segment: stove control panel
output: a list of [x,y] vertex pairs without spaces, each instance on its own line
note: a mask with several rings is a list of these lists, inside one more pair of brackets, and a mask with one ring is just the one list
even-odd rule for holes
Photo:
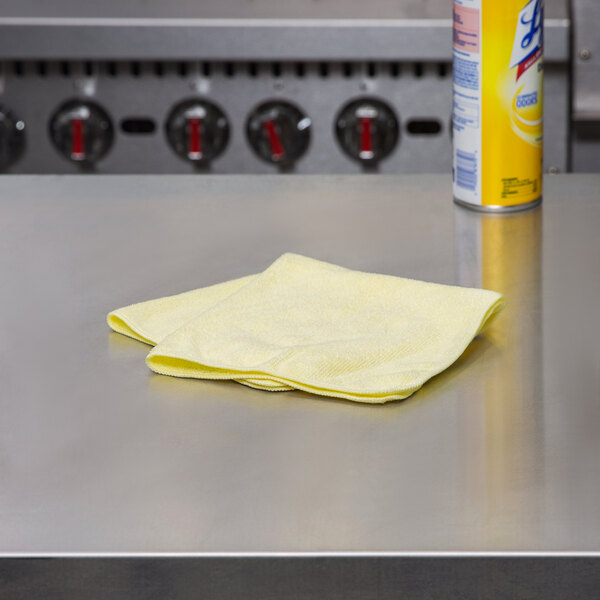
[[[295,173],[299,174],[406,173],[451,172],[452,64],[447,60],[402,60],[398,61],[284,60],[9,60],[0,58],[0,173],[65,174],[82,173],[133,174],[190,173],[243,174]],[[569,83],[565,64],[549,58],[545,72],[545,120],[553,125],[544,132],[544,168],[552,172],[568,170],[568,139]]]

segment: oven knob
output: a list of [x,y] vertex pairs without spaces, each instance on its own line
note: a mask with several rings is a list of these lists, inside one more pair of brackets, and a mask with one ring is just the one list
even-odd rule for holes
[[49,130],[51,139],[58,151],[72,161],[88,167],[103,157],[111,147],[114,137],[112,123],[107,113],[97,104],[87,101],[72,100],[65,103],[56,110],[50,121]]
[[311,120],[296,107],[288,102],[278,101],[270,101],[260,105],[249,115],[246,128],[248,140],[255,153],[265,161],[279,166],[283,168],[288,168],[306,152],[310,139]]
[[0,105],[0,170],[5,169],[17,161],[24,151],[25,145],[25,123],[4,107]]
[[345,105],[337,115],[335,128],[338,141],[343,150],[352,158],[366,165],[374,165],[379,161],[387,157],[393,150],[397,144],[399,133],[398,121],[392,109],[382,101],[369,98],[359,98]]
[[219,107],[208,101],[191,99],[183,102],[175,106],[168,117],[165,126],[167,139],[172,149],[182,158],[198,165],[205,165],[220,155],[226,148],[229,138],[229,125],[227,117]]

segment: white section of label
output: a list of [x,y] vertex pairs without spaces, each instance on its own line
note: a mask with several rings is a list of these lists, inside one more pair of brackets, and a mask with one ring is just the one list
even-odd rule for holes
[[473,204],[481,204],[481,8],[482,0],[454,0],[453,7],[453,190],[455,198]]
[[541,47],[543,32],[543,3],[539,0],[530,0],[523,8],[519,14],[512,53],[510,67],[511,69],[524,61]]

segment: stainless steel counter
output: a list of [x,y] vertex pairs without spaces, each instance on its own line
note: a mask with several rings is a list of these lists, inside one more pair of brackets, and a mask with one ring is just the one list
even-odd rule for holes
[[[449,178],[443,176],[245,177],[54,177],[6,176],[0,179],[0,548],[0,578],[18,598],[18,569],[9,556],[110,555],[189,553],[198,559],[286,559],[319,555],[326,561],[344,556],[363,565],[316,572],[313,579],[339,585],[351,599],[362,587],[355,579],[367,560],[447,553],[459,558],[522,552],[548,558],[555,553],[600,553],[600,175],[547,177],[542,209],[514,216],[484,216],[453,206]],[[109,331],[104,316],[115,307],[257,272],[288,250],[354,268],[439,282],[489,286],[505,293],[509,305],[490,331],[475,340],[457,363],[408,400],[377,407],[327,399],[299,392],[265,393],[234,384],[181,380],[151,374],[143,362],[149,347]],[[306,580],[289,566],[276,574],[295,573],[289,597],[314,597],[298,592]],[[597,562],[594,569],[572,578],[578,585],[599,584]],[[380,568],[379,595],[399,589],[398,579],[386,580]],[[556,597],[558,571],[554,566],[546,583]],[[57,563],[36,563],[44,573]],[[220,579],[209,589],[220,598]]]

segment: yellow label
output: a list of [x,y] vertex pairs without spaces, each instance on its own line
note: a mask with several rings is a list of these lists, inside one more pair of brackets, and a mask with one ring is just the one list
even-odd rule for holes
[[482,187],[482,204],[501,205],[523,204],[536,200],[541,194],[543,105],[542,88],[543,66],[542,6],[540,0],[525,2],[521,0],[484,0],[481,16],[482,46]]
[[454,142],[453,175],[455,197],[468,203],[486,206],[512,206],[531,202],[541,197],[542,187],[543,72],[543,0],[454,0],[454,97],[453,120]]

